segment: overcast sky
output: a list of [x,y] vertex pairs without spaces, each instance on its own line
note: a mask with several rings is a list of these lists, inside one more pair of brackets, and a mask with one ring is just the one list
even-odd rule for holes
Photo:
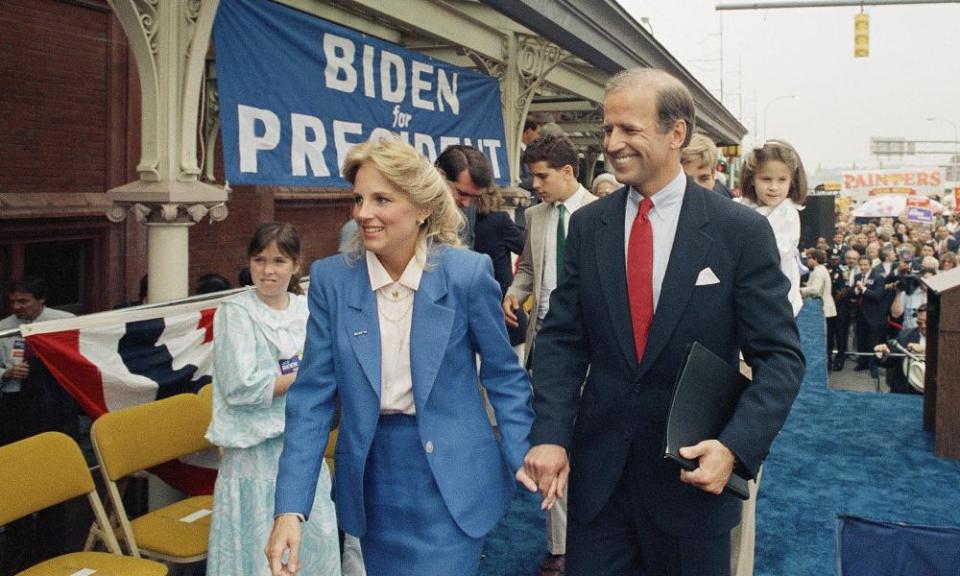
[[[795,144],[809,172],[825,167],[877,166],[876,158],[870,156],[870,137],[901,137],[910,140],[954,140],[954,129],[947,121],[927,122],[929,116],[950,119],[960,130],[960,3],[865,7],[870,17],[870,57],[853,58],[853,19],[860,9],[855,7],[733,11],[716,12],[717,0],[618,0],[639,21],[646,16],[656,38],[706,87],[720,99],[722,17],[723,102],[750,132],[743,141],[747,146],[762,138],[780,138]],[[948,161],[946,156],[918,155],[904,158],[904,165],[930,165]],[[797,100],[779,97],[797,95]]]

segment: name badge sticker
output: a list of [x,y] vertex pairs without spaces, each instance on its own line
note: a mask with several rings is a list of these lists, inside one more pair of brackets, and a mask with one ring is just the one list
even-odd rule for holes
[[12,348],[12,359],[17,361],[21,361],[24,359],[25,355],[26,344],[24,339],[20,338],[14,340]]
[[280,372],[284,375],[296,372],[298,371],[300,363],[300,358],[298,354],[292,357],[287,359],[280,359],[279,362]]

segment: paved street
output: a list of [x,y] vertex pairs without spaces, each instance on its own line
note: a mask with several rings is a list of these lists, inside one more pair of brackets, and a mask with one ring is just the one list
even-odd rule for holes
[[[828,372],[828,378],[829,388],[834,389],[867,392],[875,392],[879,389],[877,381],[871,378],[869,370],[855,371],[855,361],[847,361],[843,370],[838,372]],[[879,390],[887,393],[889,389],[884,382],[884,378],[883,367],[880,370],[880,377]]]

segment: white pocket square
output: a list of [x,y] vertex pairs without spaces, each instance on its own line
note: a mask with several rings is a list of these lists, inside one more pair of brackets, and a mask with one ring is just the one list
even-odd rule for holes
[[696,281],[696,286],[703,286],[717,284],[721,281],[719,279],[716,275],[711,268],[707,267],[700,271]]

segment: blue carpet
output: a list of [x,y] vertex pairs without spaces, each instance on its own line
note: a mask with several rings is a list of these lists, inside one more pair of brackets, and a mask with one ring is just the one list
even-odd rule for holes
[[[755,572],[756,576],[819,576],[836,573],[836,517],[841,514],[935,526],[960,526],[960,462],[934,457],[932,436],[922,431],[922,396],[848,392],[827,389],[824,326],[819,302],[809,301],[798,318],[803,347],[807,360],[807,372],[799,395],[782,433],[775,442],[765,467],[757,507],[757,546]],[[489,536],[479,575],[484,576],[532,576],[545,551],[544,515],[538,510],[539,497],[519,492],[509,513]]]
[[932,435],[922,432],[922,400],[921,396],[827,390],[822,315],[818,302],[809,302],[798,319],[809,370],[782,434],[777,438],[766,465],[757,505],[757,546],[755,574],[759,576],[797,576],[834,574],[836,558],[836,516],[843,514],[923,525],[960,526],[960,461],[938,458],[934,455]]

